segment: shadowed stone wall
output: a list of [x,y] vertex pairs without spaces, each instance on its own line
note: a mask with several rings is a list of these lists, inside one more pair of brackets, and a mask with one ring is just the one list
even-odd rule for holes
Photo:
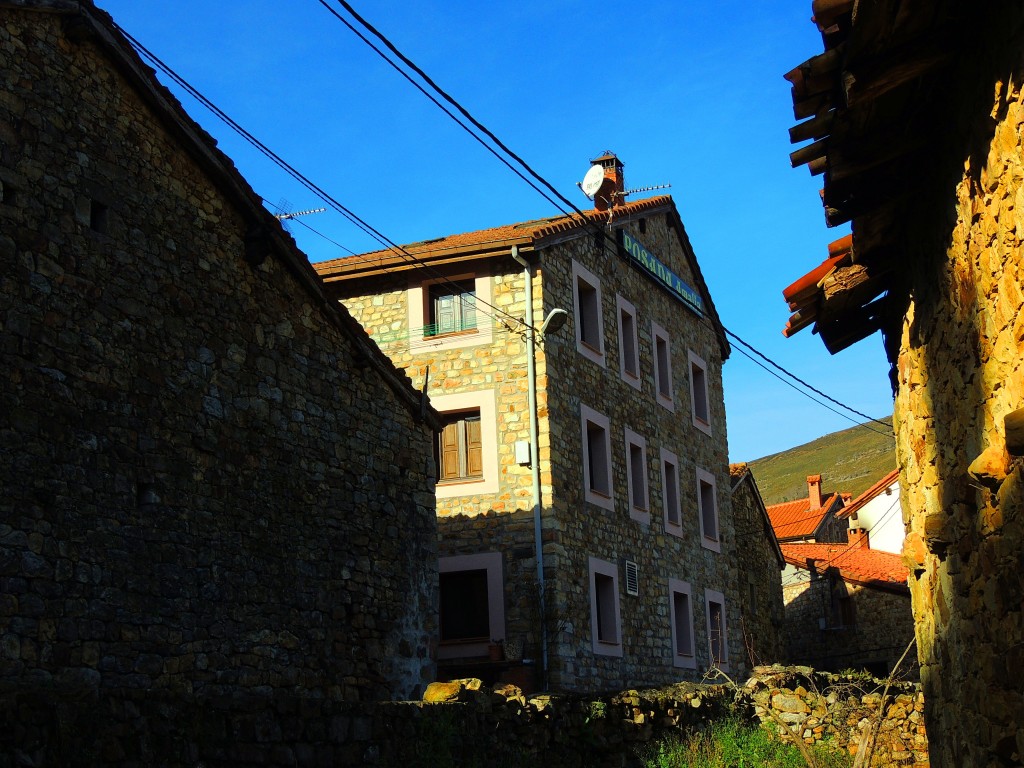
[[[431,657],[436,618],[436,527],[433,508],[431,433],[408,382],[374,348],[340,307],[322,297],[315,274],[234,170],[201,133],[126,52],[96,36],[114,34],[91,5],[44,3],[70,12],[44,12],[0,2],[0,628],[0,680],[43,691],[50,685],[178,691],[288,690],[335,698],[370,699],[413,695],[434,675]],[[155,86],[156,100],[139,96]]]

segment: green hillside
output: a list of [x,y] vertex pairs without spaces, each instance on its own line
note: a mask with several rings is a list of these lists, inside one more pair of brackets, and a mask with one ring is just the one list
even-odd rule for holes
[[[896,466],[893,438],[877,433],[883,430],[880,425],[868,422],[874,431],[859,426],[826,435],[811,442],[748,463],[766,504],[773,504],[805,497],[807,493],[807,475],[822,474],[824,493],[850,492],[855,498]],[[891,427],[892,417],[879,419]]]

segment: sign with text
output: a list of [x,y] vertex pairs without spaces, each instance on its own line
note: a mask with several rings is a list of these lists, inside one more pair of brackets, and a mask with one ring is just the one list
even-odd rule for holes
[[624,230],[619,230],[621,234],[621,244],[629,259],[638,266],[654,280],[698,314],[703,314],[703,304],[699,293],[686,283],[659,260],[638,241]]

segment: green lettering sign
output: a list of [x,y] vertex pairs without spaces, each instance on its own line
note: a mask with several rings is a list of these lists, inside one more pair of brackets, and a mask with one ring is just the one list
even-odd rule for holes
[[703,314],[703,304],[699,293],[686,283],[666,266],[625,230],[620,230],[622,246],[628,257],[656,282],[698,314]]

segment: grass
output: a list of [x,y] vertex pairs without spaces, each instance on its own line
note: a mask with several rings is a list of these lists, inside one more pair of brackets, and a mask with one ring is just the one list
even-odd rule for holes
[[[858,427],[829,434],[803,445],[748,462],[766,505],[807,497],[806,476],[818,474],[823,475],[823,492],[851,492],[855,498],[890,471],[896,468],[895,444],[892,438]],[[870,428],[882,431],[886,429],[877,424],[869,424]],[[881,420],[891,425],[891,416]]]
[[[764,729],[730,720],[713,723],[709,731],[695,734],[686,739],[674,739],[662,741],[653,747],[643,756],[645,768],[808,768],[796,747],[779,741]],[[821,747],[811,749],[819,768],[850,768],[853,759],[844,752],[834,752]]]

